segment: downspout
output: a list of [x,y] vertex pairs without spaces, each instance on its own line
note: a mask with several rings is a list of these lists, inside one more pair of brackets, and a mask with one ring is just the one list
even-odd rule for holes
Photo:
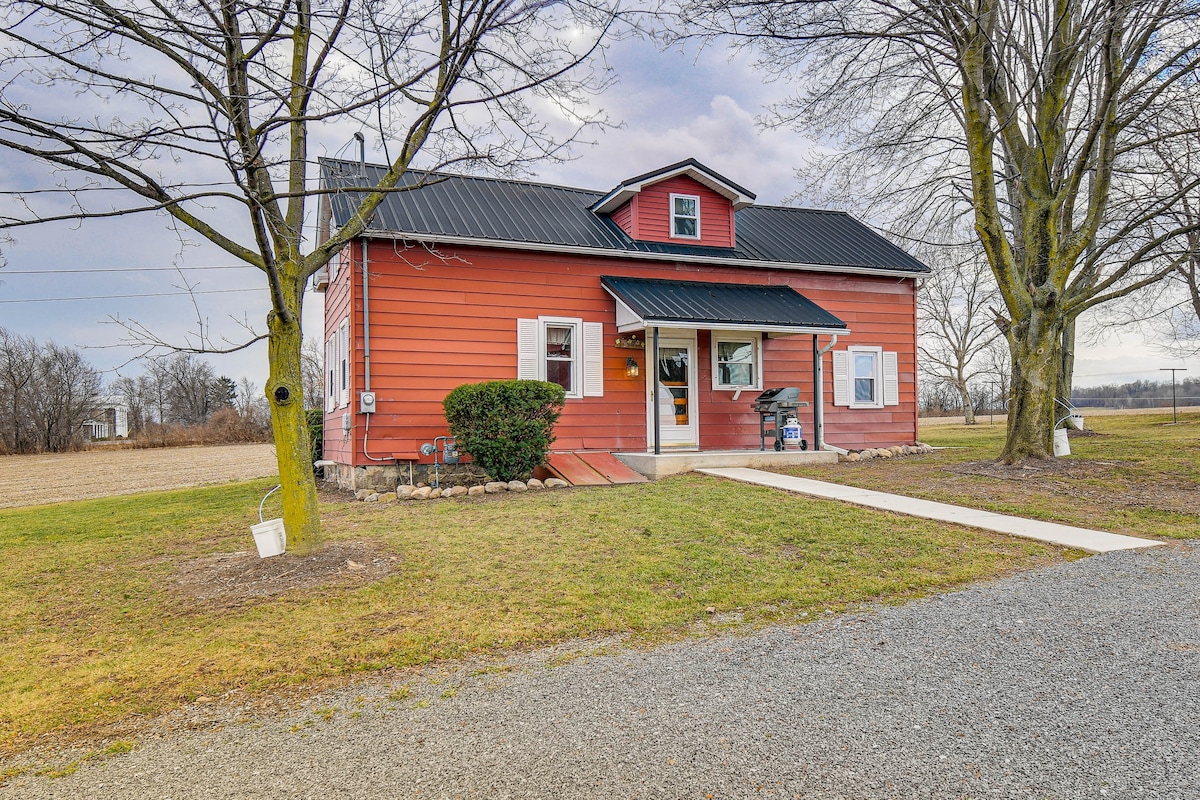
[[[369,304],[369,272],[368,239],[364,234],[361,238],[362,254],[362,266],[363,333],[364,368],[363,392],[371,392],[371,366]],[[368,451],[369,426],[372,415],[368,413],[364,423],[363,454],[367,459],[377,462],[395,462],[394,458],[372,456]],[[366,174],[365,165],[365,138],[361,132],[356,132],[353,137],[358,140],[360,147],[360,172],[359,177],[365,181]]]
[[823,399],[823,356],[835,346],[839,337],[834,333],[828,346],[817,349],[817,335],[813,335],[814,375],[814,450],[825,450],[835,452],[841,455],[848,454],[847,450],[828,444],[824,438]]

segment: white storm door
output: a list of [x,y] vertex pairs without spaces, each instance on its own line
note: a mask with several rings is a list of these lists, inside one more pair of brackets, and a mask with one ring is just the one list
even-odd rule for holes
[[[663,447],[680,448],[696,447],[698,443],[696,341],[692,339],[665,338],[660,338],[659,355],[654,377],[658,384],[658,408],[654,408],[653,387],[650,387],[649,405],[651,414],[658,413],[660,442]],[[653,415],[648,418],[649,426],[648,449],[653,450]],[[652,346],[647,346],[647,356],[653,357]]]

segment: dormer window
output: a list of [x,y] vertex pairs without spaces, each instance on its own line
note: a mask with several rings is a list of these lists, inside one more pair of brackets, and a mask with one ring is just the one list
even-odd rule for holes
[[700,239],[699,197],[694,195],[670,194],[671,212],[671,238],[679,238]]

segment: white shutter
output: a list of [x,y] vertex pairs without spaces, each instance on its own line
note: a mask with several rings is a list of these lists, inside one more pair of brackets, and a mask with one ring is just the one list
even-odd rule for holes
[[883,405],[899,405],[898,379],[898,364],[897,353],[892,351],[883,351]]
[[583,334],[584,396],[603,396],[603,323],[583,322]]
[[342,323],[338,333],[338,353],[339,359],[338,363],[339,371],[339,407],[344,407],[349,404],[350,362],[350,350],[348,321]]
[[535,319],[517,319],[517,380],[539,380],[540,355],[539,349],[539,321]]
[[335,337],[331,337],[326,341],[324,351],[325,361],[324,365],[325,379],[325,413],[331,413],[336,409],[335,394],[335,379],[336,361],[334,351]]
[[835,406],[849,406],[851,394],[850,389],[849,366],[848,351],[832,351],[834,403]]

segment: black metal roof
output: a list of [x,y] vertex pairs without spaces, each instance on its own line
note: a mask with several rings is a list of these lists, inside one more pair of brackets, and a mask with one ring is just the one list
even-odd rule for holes
[[845,323],[789,286],[717,283],[602,276],[600,284],[646,324],[687,322],[706,328],[720,328],[724,326],[753,327],[764,330],[779,329],[817,329],[833,331],[847,330]]
[[[590,208],[607,193],[531,182],[417,171],[409,171],[379,207],[367,232],[418,240],[470,240],[490,244],[539,244],[551,249],[581,249],[609,255],[674,257],[680,260],[752,261],[773,264],[828,266],[912,274],[928,272],[926,266],[846,213],[774,206],[751,206],[735,212],[736,248],[725,248],[633,240],[606,215],[593,213]],[[385,172],[385,167],[367,164],[365,178],[359,177],[360,165],[356,162],[321,159],[322,182],[327,189],[375,185]],[[336,192],[330,196],[334,224],[343,224],[356,209],[358,192]]]

